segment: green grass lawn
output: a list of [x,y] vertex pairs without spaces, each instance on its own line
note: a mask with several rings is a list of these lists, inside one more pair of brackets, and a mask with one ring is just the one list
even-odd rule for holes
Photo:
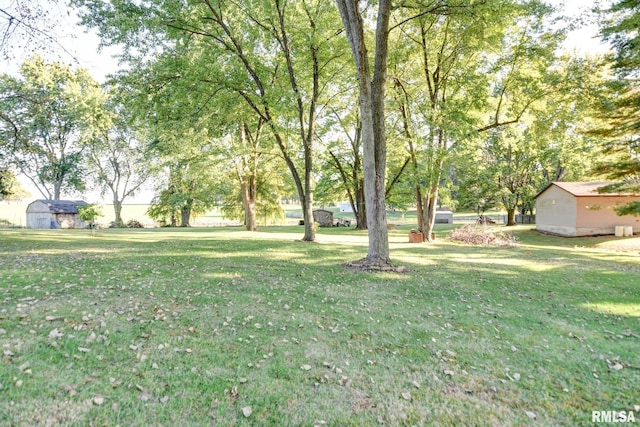
[[317,243],[301,243],[301,227],[268,227],[254,234],[234,228],[99,230],[94,238],[88,230],[0,230],[0,425],[158,426],[261,425],[347,426],[390,425],[588,425],[594,410],[631,411],[640,419],[640,257],[637,250],[619,251],[601,248],[614,238],[565,239],[537,234],[527,227],[514,228],[521,245],[509,248],[465,246],[445,239],[449,226],[438,228],[435,244],[408,244],[407,228],[390,233],[393,261],[410,269],[405,273],[366,273],[345,269],[341,263],[364,257],[367,246],[366,233],[349,228],[319,229]]

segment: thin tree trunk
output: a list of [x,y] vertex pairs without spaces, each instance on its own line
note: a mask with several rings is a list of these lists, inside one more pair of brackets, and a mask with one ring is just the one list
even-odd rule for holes
[[432,175],[432,182],[429,191],[427,210],[423,231],[426,240],[429,242],[433,242],[433,233],[437,208],[438,197],[439,195],[440,180],[443,164],[443,159],[438,159],[434,161],[435,172]]
[[53,200],[60,200],[61,196],[61,182],[56,182],[54,185],[54,189]]
[[122,207],[122,202],[116,198],[114,198],[113,203],[115,218],[114,222],[115,222],[118,227],[122,225],[123,224],[122,215],[121,217]]
[[367,229],[366,210],[366,203],[365,203],[363,183],[362,180],[359,180],[359,184],[355,191],[356,204],[355,208],[356,224],[356,229],[363,230]]
[[429,191],[429,195],[428,199],[427,210],[425,217],[425,225],[423,229],[424,236],[426,241],[430,242],[434,242],[433,232],[437,207],[437,203],[439,188],[439,183],[433,183]]

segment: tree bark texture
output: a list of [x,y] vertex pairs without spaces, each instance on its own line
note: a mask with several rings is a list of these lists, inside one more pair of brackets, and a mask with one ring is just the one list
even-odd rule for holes
[[190,220],[192,209],[193,203],[193,199],[189,199],[181,208],[181,227],[190,227]]
[[115,197],[114,196],[113,203],[115,222],[117,226],[121,226],[123,223],[121,213],[122,215],[122,202]]
[[[257,216],[256,212],[257,196],[257,166],[252,156],[247,160],[243,160],[242,165],[238,167],[238,177],[240,182],[242,202],[244,213],[244,225],[246,231],[257,231]],[[239,130],[240,145],[244,147],[247,146],[248,138],[245,123],[240,123]]]
[[380,0],[378,4],[378,13],[376,31],[376,46],[373,78],[370,73],[367,49],[365,43],[363,22],[358,5],[358,0],[337,0],[337,4],[354,57],[358,79],[360,95],[360,111],[362,123],[363,164],[364,174],[364,188],[369,246],[366,261],[373,265],[385,265],[390,263],[390,256],[386,215],[386,190],[385,186],[386,158],[386,146],[384,100],[387,72],[388,42],[388,32],[391,4],[390,0]]

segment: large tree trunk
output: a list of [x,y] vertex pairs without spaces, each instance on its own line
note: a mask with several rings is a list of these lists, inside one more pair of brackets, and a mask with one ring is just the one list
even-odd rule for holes
[[508,207],[507,210],[507,222],[506,226],[513,226],[517,225],[515,217],[516,212],[516,208],[515,206],[513,207]]
[[190,220],[193,203],[193,200],[189,199],[186,204],[181,207],[181,227],[189,227],[190,225]]
[[249,179],[249,183],[245,178],[241,184],[241,190],[244,213],[244,223],[246,231],[256,231],[257,227],[256,204],[255,196],[256,192],[255,183],[256,179]]
[[315,240],[315,221],[314,223],[312,204],[309,197],[308,193],[307,195],[300,195],[301,199],[303,213],[303,217],[305,229],[303,241],[311,242]]
[[364,158],[364,189],[369,245],[366,263],[378,266],[390,264],[390,256],[386,216],[385,174],[386,170],[386,145],[384,115],[384,97],[387,71],[388,31],[391,4],[389,0],[379,0],[376,34],[376,48],[373,80],[371,77],[367,49],[365,44],[363,23],[357,0],[336,0],[355,61],[359,81],[360,99],[360,109],[362,124],[362,138]]
[[[246,231],[257,231],[257,216],[256,212],[257,196],[257,163],[255,157],[252,156],[248,159],[243,160],[241,166],[238,166],[237,173],[241,188],[241,194],[244,213],[244,225]],[[241,122],[239,128],[240,145],[247,148],[249,134],[248,129],[245,123]],[[252,142],[255,150],[257,147],[257,139]]]

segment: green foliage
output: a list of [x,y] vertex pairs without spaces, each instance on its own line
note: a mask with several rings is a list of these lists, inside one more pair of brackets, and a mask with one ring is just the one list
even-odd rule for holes
[[640,35],[637,30],[640,25],[640,4],[634,0],[619,0],[612,3],[610,7],[601,11],[601,33],[604,39],[610,43],[614,49],[612,58],[615,69],[623,75],[633,76],[640,67]]
[[51,199],[59,199],[62,193],[79,191],[85,189],[83,159],[84,143],[101,124],[105,117],[102,110],[104,94],[95,81],[82,69],[74,70],[62,63],[46,63],[41,57],[35,57],[24,62],[21,68],[21,75],[18,79],[7,75],[0,76],[0,140],[4,142],[3,152],[5,160],[30,179],[44,197]]
[[636,201],[634,201],[620,207],[616,207],[615,210],[617,214],[622,216],[625,215],[629,215],[640,216],[640,202]]
[[95,204],[87,204],[89,205],[78,206],[78,216],[84,221],[90,223],[94,223],[98,217],[102,215],[101,211],[99,206]]
[[17,181],[15,176],[11,170],[4,168],[0,168],[0,201],[12,195],[16,191],[16,187]]
[[106,118],[99,128],[95,129],[91,139],[84,144],[88,173],[94,178],[91,187],[100,191],[101,197],[108,193],[114,205],[115,223],[122,223],[121,208],[125,200],[134,196],[141,188],[157,171],[154,162],[150,159],[146,145],[147,139],[145,123],[135,119],[131,94],[127,95],[125,89],[117,85],[111,87],[104,108]]
[[180,212],[180,206],[173,204],[168,195],[162,192],[153,201],[146,212],[147,215],[162,226],[176,226]]
[[[614,72],[607,86],[607,92],[600,100],[597,115],[600,120],[590,133],[605,140],[603,152],[593,171],[617,182],[609,189],[616,191],[631,193],[640,193],[640,94],[637,89],[637,77],[640,70],[640,56],[639,52],[640,38],[638,27],[640,20],[640,6],[637,1],[621,0],[615,2],[607,9],[601,11],[601,35],[613,46],[613,53],[607,59]],[[619,208],[622,214],[633,214],[639,211],[636,203]]]
[[[560,93],[566,93],[570,80],[562,76],[563,62],[557,56],[558,47],[564,36],[564,30],[554,29],[547,24],[553,10],[541,2],[507,2],[480,2],[444,15],[427,14],[406,23],[392,50],[392,116],[395,124],[389,140],[406,151],[403,156],[390,156],[390,171],[401,171],[408,155],[408,164],[391,191],[391,199],[412,200],[418,207],[418,226],[428,234],[430,209],[455,194],[462,197],[461,203],[479,212],[489,208],[502,199],[512,205],[520,202],[523,197],[513,197],[513,191],[502,189],[496,176],[488,177],[488,170],[483,163],[482,141],[490,140],[489,132],[509,132],[529,126],[534,119],[544,123],[551,114],[550,98],[560,99]],[[484,154],[506,168],[501,181],[511,180],[508,162],[503,156]],[[462,153],[470,153],[476,164],[467,163]],[[553,118],[548,129],[553,129],[561,119]],[[536,138],[529,137],[522,145],[531,144]],[[527,180],[527,175],[521,175],[517,180]],[[395,180],[396,172],[390,174]]]
[[[285,213],[280,205],[279,200],[273,193],[268,193],[258,197],[255,207],[256,218],[259,224],[267,225],[280,222],[285,217]],[[242,221],[244,221],[246,213],[242,201],[237,190],[232,193],[228,193],[223,200],[223,204],[221,208],[225,218]],[[263,188],[269,188],[268,186]]]
[[185,160],[167,160],[165,166],[168,170],[165,186],[153,200],[148,211],[150,217],[161,223],[175,226],[179,218],[181,226],[185,227],[190,225],[190,221],[193,216],[204,213],[214,202],[214,193],[213,188],[215,184],[210,174],[214,170],[209,156],[204,153],[194,158]]
[[[135,64],[135,69],[127,79],[140,95],[139,107],[151,105],[153,113],[147,115],[153,127],[159,126],[167,130],[178,129],[202,134],[203,130],[209,131],[205,138],[220,137],[241,121],[261,120],[275,141],[295,184],[300,199],[306,204],[305,213],[310,213],[310,204],[313,199],[312,170],[315,130],[322,105],[332,96],[330,80],[343,70],[334,64],[343,53],[337,48],[345,44],[344,38],[335,36],[339,21],[334,6],[327,1],[281,2],[250,0],[238,2],[175,3],[158,0],[143,2],[118,2],[77,0],[72,3],[82,8],[81,14],[85,24],[97,28],[105,44],[125,44],[125,59]],[[314,240],[310,229],[305,231],[305,239]],[[233,116],[231,110],[241,110],[241,114]]]

